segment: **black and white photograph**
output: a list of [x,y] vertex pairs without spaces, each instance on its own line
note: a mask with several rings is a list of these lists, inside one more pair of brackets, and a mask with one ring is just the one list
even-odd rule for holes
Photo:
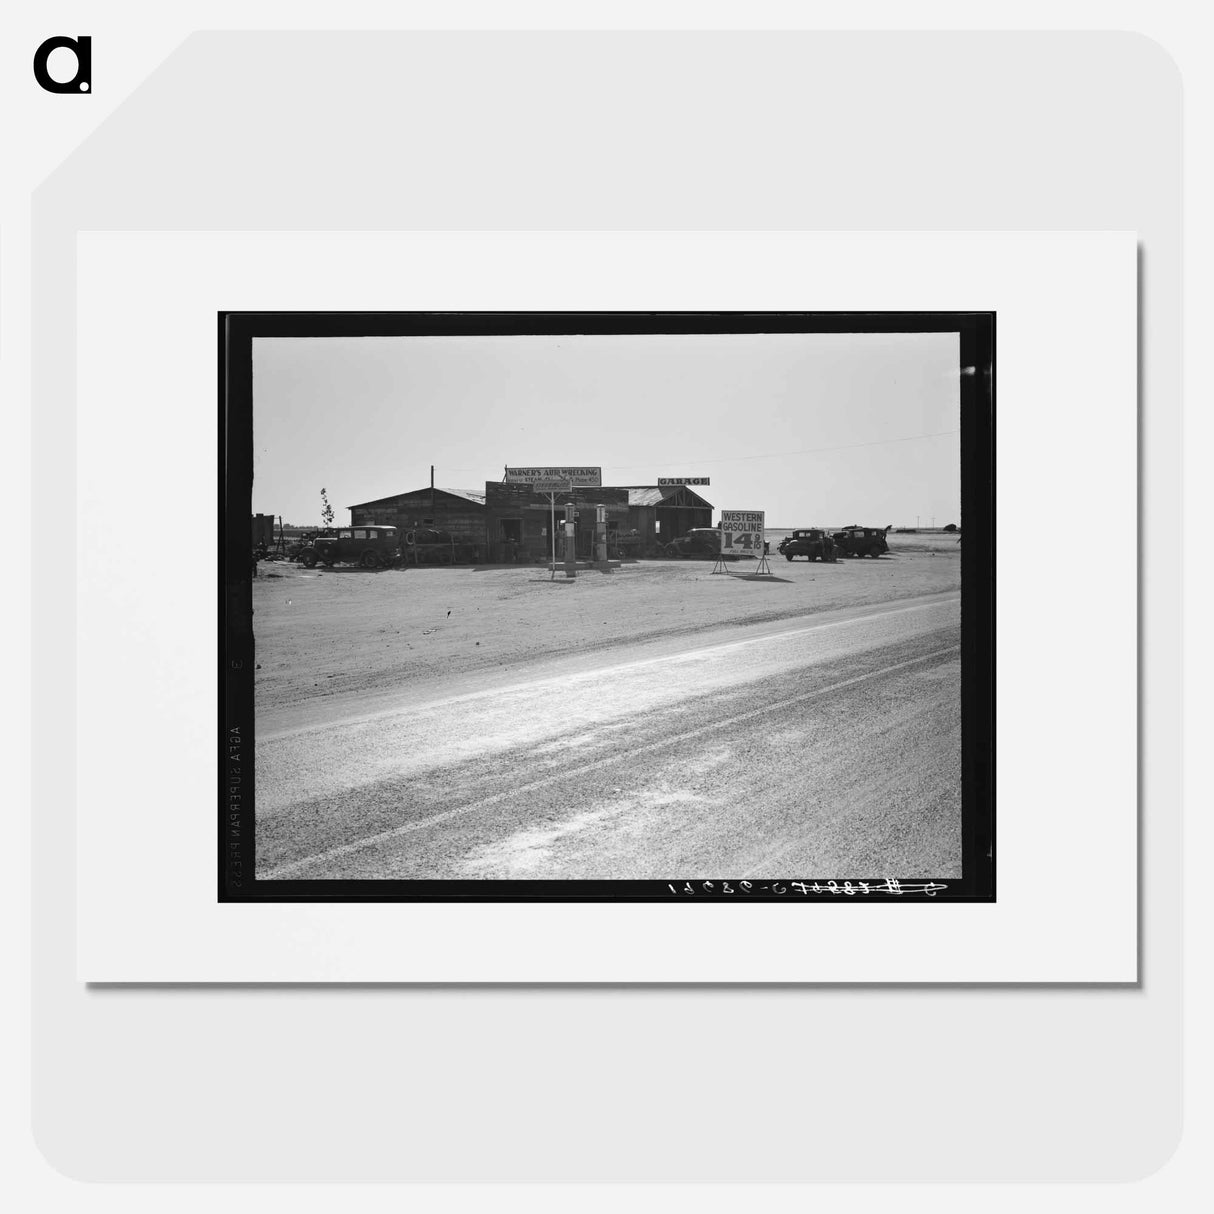
[[221,900],[456,899],[987,901],[994,899],[993,708],[994,313],[232,313],[220,318],[222,604],[219,886]]

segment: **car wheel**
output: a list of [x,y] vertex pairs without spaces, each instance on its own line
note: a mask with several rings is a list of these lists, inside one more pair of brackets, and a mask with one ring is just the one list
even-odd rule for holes
[[785,553],[787,561],[791,562],[793,559],[793,554],[789,553]]
[[317,557],[315,552],[309,551],[302,554],[298,559],[307,568],[313,568],[317,562]]
[[368,550],[363,553],[361,559],[361,566],[367,569],[374,569],[379,563],[378,557],[375,552]]

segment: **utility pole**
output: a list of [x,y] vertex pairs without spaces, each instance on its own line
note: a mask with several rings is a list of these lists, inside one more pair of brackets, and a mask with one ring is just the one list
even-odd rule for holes
[[434,474],[435,470],[433,464],[430,467],[430,490],[431,522],[435,526],[435,491]]

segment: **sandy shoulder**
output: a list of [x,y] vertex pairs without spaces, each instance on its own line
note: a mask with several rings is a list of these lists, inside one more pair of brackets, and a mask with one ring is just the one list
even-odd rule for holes
[[501,671],[543,660],[735,625],[744,625],[949,591],[960,588],[960,547],[951,550],[901,551],[880,560],[841,561],[833,565],[773,559],[773,578],[762,580],[711,574],[711,562],[683,561],[628,563],[610,573],[586,572],[571,581],[560,575],[553,581],[545,567],[440,568],[379,571],[305,569],[286,562],[263,562],[254,586],[254,628],[257,667],[256,700],[258,709],[273,709],[333,695],[347,696],[486,671]]

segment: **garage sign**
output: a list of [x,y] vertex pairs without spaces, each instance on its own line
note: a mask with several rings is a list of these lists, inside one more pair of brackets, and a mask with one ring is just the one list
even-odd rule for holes
[[710,484],[710,477],[700,477],[682,476],[680,477],[657,477],[657,483],[658,487],[665,487],[683,485],[706,486]]

